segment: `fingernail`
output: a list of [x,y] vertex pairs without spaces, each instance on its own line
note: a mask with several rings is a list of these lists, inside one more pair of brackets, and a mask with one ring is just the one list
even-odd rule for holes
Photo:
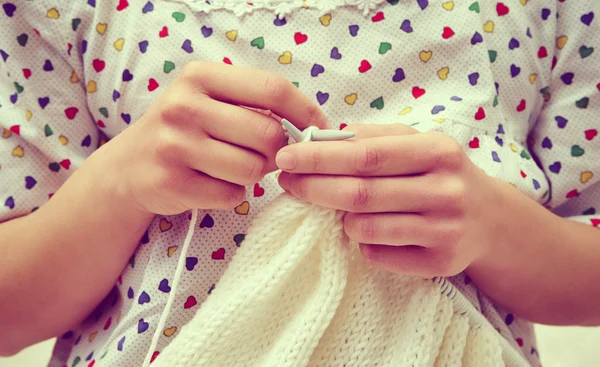
[[277,154],[276,159],[276,163],[279,168],[283,170],[293,170],[296,166],[296,160],[294,155],[290,153],[286,152],[282,152]]
[[278,182],[282,189],[286,190],[284,191],[289,191],[289,181],[290,179],[289,174],[283,173],[279,175]]

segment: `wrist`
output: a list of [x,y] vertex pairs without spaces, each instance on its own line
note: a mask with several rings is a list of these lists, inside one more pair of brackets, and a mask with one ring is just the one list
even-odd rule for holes
[[[119,137],[116,138],[107,143],[94,152],[86,161],[80,169],[81,173],[85,175],[87,183],[94,192],[103,197],[106,204],[131,219],[137,218],[144,222],[149,222],[155,215],[142,206],[133,194],[132,183],[132,171],[134,168],[130,161],[126,158],[126,154],[116,146]],[[143,179],[143,177],[135,177],[134,179]]]

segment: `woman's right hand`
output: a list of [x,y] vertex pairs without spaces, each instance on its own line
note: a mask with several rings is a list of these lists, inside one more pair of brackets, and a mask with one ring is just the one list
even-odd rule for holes
[[287,143],[283,129],[276,119],[251,108],[273,111],[278,116],[285,117],[301,129],[311,125],[322,128],[329,127],[326,118],[317,105],[286,79],[270,72],[218,63],[200,61],[187,64],[178,77],[136,123],[105,145],[96,153],[104,155],[103,161],[111,163],[114,182],[119,182],[119,189],[123,196],[133,199],[132,203],[144,212],[165,215],[178,214],[190,209],[227,209],[235,207],[243,200],[246,186],[260,181],[264,175],[277,169],[274,161],[277,151]]

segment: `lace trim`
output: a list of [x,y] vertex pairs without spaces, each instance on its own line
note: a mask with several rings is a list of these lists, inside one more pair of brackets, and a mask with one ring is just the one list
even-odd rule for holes
[[187,4],[191,8],[196,11],[207,13],[213,10],[227,10],[233,12],[236,16],[241,17],[255,10],[264,9],[272,11],[280,18],[284,17],[299,9],[316,9],[322,14],[332,11],[339,7],[348,6],[354,6],[366,16],[381,4],[387,1],[391,3],[396,3],[399,1],[385,0],[258,0],[254,1],[234,0],[169,0],[169,1]]

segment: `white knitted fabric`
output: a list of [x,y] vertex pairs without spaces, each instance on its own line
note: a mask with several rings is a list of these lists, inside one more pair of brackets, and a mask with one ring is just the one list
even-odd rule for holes
[[318,207],[284,194],[277,199],[257,217],[240,248],[219,283],[191,321],[184,327],[174,341],[163,350],[153,364],[159,366],[413,366],[483,366],[528,365],[488,323],[470,317],[479,313],[466,311],[468,301],[456,303],[447,298],[449,283],[390,273],[368,265],[361,256],[356,243],[349,242],[342,229],[342,212]]

